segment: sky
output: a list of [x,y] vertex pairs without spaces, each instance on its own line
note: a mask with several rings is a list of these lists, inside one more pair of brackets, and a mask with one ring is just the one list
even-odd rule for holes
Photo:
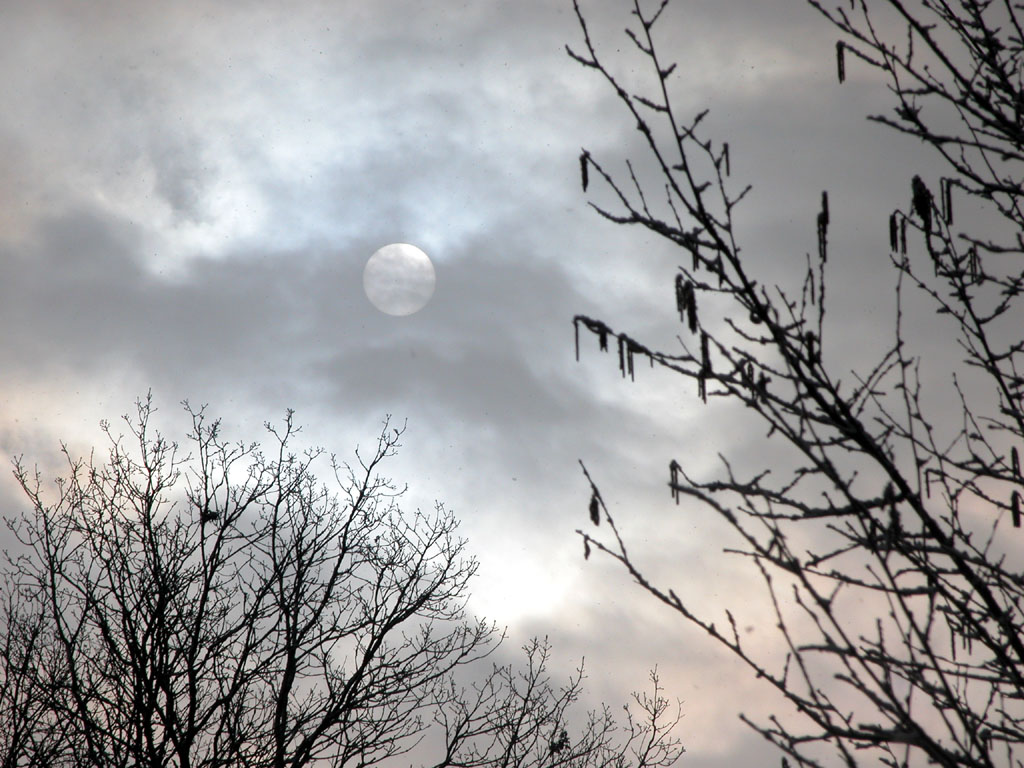
[[[510,648],[546,634],[566,672],[585,656],[592,701],[623,702],[657,664],[670,697],[683,699],[684,765],[696,768],[748,764],[764,759],[764,745],[736,717],[769,713],[774,703],[741,666],[638,590],[621,570],[597,556],[585,562],[575,529],[586,524],[588,489],[577,460],[587,463],[641,563],[712,614],[731,606],[757,639],[773,623],[740,564],[722,553],[727,533],[714,521],[673,504],[665,486],[669,459],[678,458],[697,474],[713,471],[720,449],[760,461],[736,411],[700,403],[689,384],[643,368],[633,384],[585,337],[576,363],[571,320],[577,312],[598,317],[653,346],[671,349],[680,331],[671,284],[682,254],[647,233],[601,221],[580,189],[578,157],[582,147],[617,173],[642,152],[633,125],[603,80],[570,61],[563,46],[582,46],[570,0],[306,2],[22,3],[0,0],[0,262],[0,453],[52,467],[61,441],[80,454],[101,443],[100,419],[115,420],[150,390],[169,434],[182,428],[180,402],[205,403],[237,439],[257,439],[263,424],[294,408],[304,439],[343,456],[372,443],[385,416],[407,425],[402,450],[387,472],[410,487],[403,504],[427,508],[439,500],[456,514],[481,567],[469,608],[508,627]],[[893,207],[907,204],[910,177],[931,162],[922,150],[863,119],[890,106],[884,84],[847,61],[848,82],[836,83],[833,31],[799,0],[728,3],[676,0],[659,26],[659,41],[679,62],[672,95],[681,114],[709,108],[708,133],[730,143],[733,178],[754,188],[738,213],[741,241],[767,279],[791,280],[815,244],[815,216],[823,188],[832,200],[832,312],[849,319],[836,333],[869,335],[891,319],[886,220]],[[428,306],[411,316],[378,312],[363,294],[362,269],[373,251],[395,241],[416,244],[434,261],[437,288]],[[628,84],[650,77],[628,50],[626,3],[583,0],[594,39]],[[0,477],[0,505],[10,514],[23,503],[8,475]]]

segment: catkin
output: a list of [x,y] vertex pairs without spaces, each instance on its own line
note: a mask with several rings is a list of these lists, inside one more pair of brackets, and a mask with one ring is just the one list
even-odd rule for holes
[[822,208],[817,218],[817,230],[819,258],[824,263],[827,257],[827,230],[829,222],[829,215],[827,191],[823,191],[822,196]]
[[682,275],[677,274],[675,280],[675,292],[677,304],[677,309],[680,315],[680,321],[685,322],[687,309],[686,286]]
[[912,204],[915,211],[921,220],[926,234],[931,234],[932,216],[932,195],[923,181],[920,176],[915,175],[912,180]]

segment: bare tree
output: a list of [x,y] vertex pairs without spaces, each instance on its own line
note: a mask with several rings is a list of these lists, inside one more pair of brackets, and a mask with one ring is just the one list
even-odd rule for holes
[[582,693],[583,667],[562,687],[554,690],[545,672],[550,651],[547,642],[535,640],[525,647],[527,659],[526,668],[495,667],[491,674],[472,684],[470,695],[450,696],[434,718],[442,725],[446,747],[444,759],[435,766],[471,766],[539,768],[556,768],[560,766],[601,766],[607,768],[672,766],[684,750],[672,733],[682,716],[679,702],[673,715],[656,670],[650,673],[651,693],[633,693],[633,706],[624,706],[626,721],[618,725],[607,707],[589,712],[577,735],[570,736],[570,708]]
[[[15,473],[30,503],[23,516],[8,521],[23,549],[9,553],[0,668],[0,741],[5,766],[358,766],[376,765],[426,752],[433,728],[446,743],[437,766],[609,765],[651,734],[657,749],[641,765],[668,765],[682,749],[668,735],[660,689],[640,707],[654,718],[617,732],[607,714],[572,727],[566,712],[580,695],[581,675],[558,691],[548,682],[546,645],[527,646],[526,696],[519,696],[509,666],[480,667],[502,637],[492,624],[469,619],[464,605],[476,562],[465,556],[454,517],[440,506],[430,515],[398,508],[399,490],[377,471],[399,446],[400,431],[386,425],[372,454],[351,466],[330,459],[332,485],[321,484],[312,473],[321,451],[291,452],[297,431],[290,412],[281,427],[267,425],[273,444],[268,456],[258,445],[229,444],[203,410],[191,410],[191,455],[185,456],[151,426],[153,407],[148,398],[130,420],[128,440],[112,435],[106,462],[68,458],[67,472],[50,494],[20,460]],[[482,675],[481,687],[470,693],[454,683],[459,670]],[[557,750],[545,740],[562,738]]]
[[48,707],[42,684],[45,679],[59,677],[62,667],[48,643],[39,601],[22,599],[24,595],[16,584],[9,583],[5,585],[0,623],[4,630],[0,656],[0,759],[4,768],[27,766],[38,768],[54,765],[61,751],[58,746],[65,736],[60,718]]
[[[740,467],[723,457],[721,473],[712,478],[693,477],[683,456],[666,458],[671,499],[714,512],[728,523],[766,589],[786,654],[780,665],[743,641],[730,610],[725,628],[640,570],[590,474],[592,523],[608,522],[610,535],[581,531],[586,556],[595,548],[619,561],[645,590],[726,647],[793,706],[753,728],[801,765],[820,765],[829,753],[851,767],[865,758],[896,766],[926,761],[945,766],[1020,765],[1024,730],[1024,573],[1019,536],[1022,479],[1018,447],[1024,437],[1024,385],[1021,292],[1024,288],[1022,192],[1024,35],[1019,4],[998,0],[845,0],[833,9],[809,0],[842,34],[835,51],[839,82],[853,65],[881,72],[896,100],[894,113],[871,118],[929,145],[941,170],[934,178],[908,178],[907,208],[878,214],[888,225],[896,317],[892,343],[864,368],[849,372],[849,356],[829,344],[841,319],[825,315],[830,215],[827,191],[809,221],[816,231],[817,252],[790,284],[763,285],[737,241],[735,221],[747,190],[731,183],[729,145],[704,134],[704,113],[685,119],[673,108],[671,78],[677,65],[663,56],[654,36],[668,2],[635,2],[626,34],[651,74],[639,91],[625,86],[598,52],[580,4],[574,0],[583,44],[567,51],[576,62],[605,79],[639,129],[653,175],[640,174],[630,162],[623,182],[585,150],[580,158],[583,188],[600,181],[611,203],[592,206],[613,223],[642,226],[679,246],[687,254],[676,275],[667,278],[684,331],[679,350],[659,351],[593,317],[575,317],[578,357],[580,327],[597,336],[601,350],[617,349],[621,372],[632,379],[636,357],[694,382],[701,401],[734,400],[767,435],[772,464]],[[964,364],[941,384],[920,374],[930,361],[911,345],[909,328],[924,324],[941,334]],[[934,388],[945,385],[960,404],[960,413],[936,406]],[[907,315],[913,290],[939,314]]]

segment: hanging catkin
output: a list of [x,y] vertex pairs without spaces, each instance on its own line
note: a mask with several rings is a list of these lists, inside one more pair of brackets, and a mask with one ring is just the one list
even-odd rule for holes
[[686,295],[686,310],[688,327],[691,333],[696,333],[698,327],[697,310],[697,302],[695,289],[692,283],[687,282],[685,287]]
[[976,245],[972,245],[968,253],[969,262],[968,263],[968,269],[972,282],[978,282],[981,278],[981,273],[980,262]]
[[698,393],[704,403],[707,403],[707,393],[706,384],[707,378],[712,374],[711,363],[709,353],[709,345],[708,334],[702,331],[701,338],[701,366],[698,377]]
[[931,234],[932,217],[932,195],[923,181],[920,176],[915,175],[912,180],[912,204],[915,211],[922,222],[926,235]]
[[687,309],[686,282],[681,274],[677,274],[675,280],[675,292],[677,304],[677,309],[679,313],[681,322],[685,322]]
[[680,317],[681,321],[686,322],[691,332],[696,332],[698,325],[696,296],[694,287],[692,283],[684,279],[682,275],[677,275],[675,283],[677,304],[677,308],[680,313]]
[[[1011,508],[1013,525],[1016,529],[1020,527],[1020,499],[1017,491],[1013,491],[1011,499]],[[1015,478],[1020,479],[1020,466],[1017,448],[1015,446],[1011,448],[1011,469]]]
[[822,191],[822,208],[817,218],[818,251],[820,260],[824,263],[827,257],[827,230],[829,222],[829,215],[827,191]]

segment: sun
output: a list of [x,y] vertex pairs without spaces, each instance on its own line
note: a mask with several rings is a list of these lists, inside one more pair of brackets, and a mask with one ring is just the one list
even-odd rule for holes
[[364,268],[363,277],[364,290],[370,302],[380,311],[393,316],[406,316],[418,312],[429,302],[435,290],[436,276],[433,264],[427,254],[417,247],[406,243],[395,243],[384,246],[371,255]]

